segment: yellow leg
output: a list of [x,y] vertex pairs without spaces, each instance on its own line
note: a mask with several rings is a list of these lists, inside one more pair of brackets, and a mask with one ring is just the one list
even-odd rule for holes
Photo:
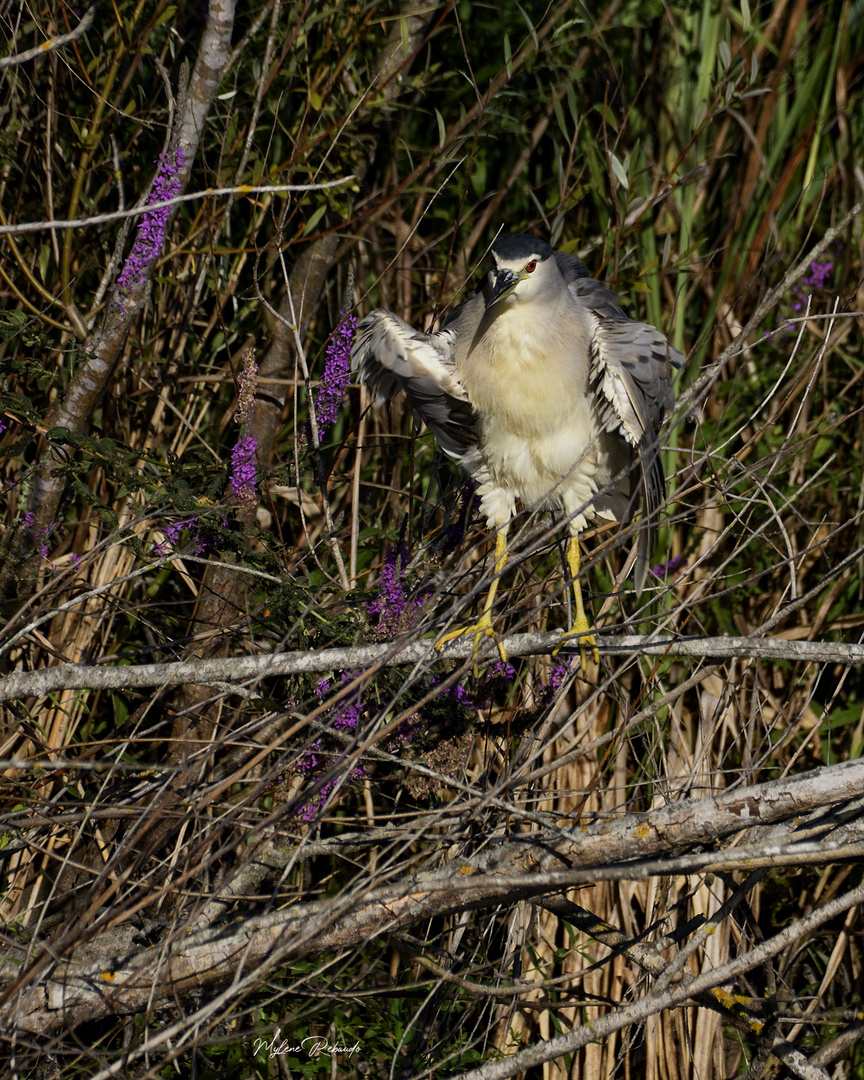
[[595,663],[600,661],[595,637],[592,632],[585,613],[582,593],[579,576],[581,562],[578,536],[574,536],[570,540],[567,551],[567,561],[571,579],[575,604],[575,616],[570,628],[563,637],[562,641],[571,636],[578,635],[583,676],[587,669],[587,653],[590,648]]
[[507,528],[498,531],[496,538],[496,551],[493,577],[486,598],[482,614],[476,623],[449,631],[440,638],[436,645],[436,649],[440,649],[449,642],[465,634],[474,634],[474,655],[476,655],[483,636],[495,637],[502,662],[507,660],[505,649],[496,636],[492,624],[492,612],[500,578],[508,560],[507,537]]

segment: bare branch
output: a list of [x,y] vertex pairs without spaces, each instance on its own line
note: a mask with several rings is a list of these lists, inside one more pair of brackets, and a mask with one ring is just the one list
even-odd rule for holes
[[[864,761],[855,761],[701,800],[688,799],[650,813],[603,820],[569,830],[551,827],[546,835],[535,833],[516,841],[489,842],[481,854],[457,858],[442,870],[414,874],[394,884],[372,889],[368,881],[346,891],[334,902],[299,903],[277,913],[240,920],[230,927],[219,926],[191,935],[181,932],[157,948],[81,962],[74,955],[28,989],[27,970],[19,974],[13,998],[7,990],[0,1018],[33,1032],[47,1032],[64,1023],[75,1024],[113,1012],[136,1011],[157,997],[224,980],[251,965],[270,967],[291,959],[338,950],[430,917],[534,897],[596,876],[613,863],[638,859],[676,847],[690,848],[853,798],[864,787]],[[640,1005],[650,1015],[748,971],[824,921],[856,903],[864,885],[723,967],[690,983],[669,1002],[666,994],[649,995]],[[585,1033],[581,1028],[567,1038],[580,1039]],[[45,968],[45,953],[33,969]]]
[[85,13],[76,27],[71,31],[65,34],[55,36],[47,40],[40,45],[20,53],[0,58],[0,70],[33,60],[80,38],[88,31],[94,20],[96,6],[95,2]]
[[[553,1038],[506,1058],[455,1076],[450,1080],[504,1080],[524,1070],[573,1052],[590,1042],[606,1038],[614,1032],[644,1020],[666,1009],[680,1005],[699,994],[732,981],[743,972],[748,971],[781,952],[790,944],[864,900],[864,884],[811,913],[735,960],[695,977],[684,986],[658,994],[649,993],[632,1005],[621,1008],[589,1023],[578,1026],[574,1031]],[[808,1080],[823,1080],[825,1074],[814,1068]]]
[[[440,650],[427,641],[362,646],[157,664],[110,666],[111,658],[102,658],[102,666],[65,664],[32,672],[11,673],[0,680],[0,701],[32,696],[41,697],[61,689],[127,689],[187,684],[242,683],[283,675],[341,670],[417,665],[428,668],[445,661],[472,659],[473,642],[456,640]],[[689,638],[669,636],[597,635],[598,649],[603,656],[638,656],[706,658],[754,658],[810,663],[838,663],[856,667],[864,663],[864,644],[802,641],[776,638],[724,637]],[[501,640],[511,657],[550,654],[558,648],[564,634],[558,630],[507,636]],[[575,655],[579,650],[570,637],[560,651]]]
[[28,222],[11,225],[0,225],[0,235],[14,235],[46,231],[77,229],[139,217],[165,207],[175,207],[181,204],[209,198],[245,196],[251,197],[264,194],[298,193],[311,192],[338,188],[354,180],[353,176],[349,175],[338,179],[310,184],[256,185],[243,185],[209,188],[194,192],[180,194],[170,199],[141,204],[131,208],[74,219],[54,219],[38,222]]

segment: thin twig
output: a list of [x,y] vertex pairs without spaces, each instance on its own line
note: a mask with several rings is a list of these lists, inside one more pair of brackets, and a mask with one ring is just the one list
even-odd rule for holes
[[0,235],[14,235],[52,230],[78,229],[135,217],[166,207],[174,207],[183,203],[213,197],[246,195],[251,196],[263,194],[318,191],[340,187],[354,180],[353,174],[335,180],[305,185],[240,185],[204,189],[196,192],[180,194],[172,198],[109,213],[74,219],[57,219],[0,226]]

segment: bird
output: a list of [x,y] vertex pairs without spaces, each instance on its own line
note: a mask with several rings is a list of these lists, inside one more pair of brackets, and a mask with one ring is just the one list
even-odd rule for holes
[[404,391],[415,415],[432,432],[444,452],[473,478],[487,525],[496,535],[494,572],[479,621],[441,636],[438,647],[463,634],[474,633],[474,657],[484,636],[495,638],[502,660],[507,654],[493,627],[492,615],[498,584],[508,559],[507,532],[520,502],[525,510],[550,509],[562,511],[569,525],[567,558],[576,612],[565,638],[578,637],[584,675],[588,650],[599,661],[596,639],[588,622],[581,589],[579,535],[595,517],[627,523],[641,500],[643,511],[634,575],[637,594],[644,586],[666,486],[658,446],[659,428],[674,406],[673,371],[683,366],[684,357],[655,326],[628,318],[611,288],[592,277],[582,261],[529,234],[501,234],[491,245],[492,263],[479,289],[446,317],[439,330],[426,334],[385,309],[374,309],[359,322],[351,357],[352,367],[379,405]]

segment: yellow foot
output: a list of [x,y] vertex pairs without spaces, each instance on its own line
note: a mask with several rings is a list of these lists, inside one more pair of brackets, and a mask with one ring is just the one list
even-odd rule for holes
[[587,655],[590,648],[594,662],[599,664],[599,654],[595,637],[584,615],[581,619],[577,617],[570,629],[562,637],[561,641],[551,655],[556,656],[565,643],[572,637],[580,637],[578,642],[580,653],[583,678],[587,671]]
[[507,655],[502,642],[494,630],[488,613],[484,613],[477,623],[449,631],[442,636],[435,645],[436,650],[440,650],[448,643],[466,634],[474,634],[474,643],[472,653],[473,658],[477,657],[482,639],[486,636],[494,638],[502,661],[507,662]]

